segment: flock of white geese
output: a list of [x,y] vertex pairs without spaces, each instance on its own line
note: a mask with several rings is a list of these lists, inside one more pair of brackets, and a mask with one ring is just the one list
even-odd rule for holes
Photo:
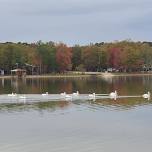
[[[116,89],[115,91],[110,93],[111,94],[95,94],[97,93],[88,94],[89,99],[96,99],[96,97],[99,97],[100,95],[100,97],[104,95],[107,95],[108,97],[108,98],[116,100],[118,98],[122,96],[118,96]],[[60,95],[66,99],[72,99],[74,97],[79,97],[81,94],[80,95],[78,90],[77,92],[71,93],[73,94],[68,94],[65,92],[58,94]],[[142,98],[150,100],[150,97],[151,95],[149,91],[148,92],[140,96],[136,96],[138,97],[142,97]],[[17,95],[16,93],[12,93],[7,95],[10,97],[16,97]],[[50,94],[47,92],[40,95],[44,96],[48,96]],[[24,99],[27,97],[24,95],[20,95],[19,98]],[[131,97],[130,95],[129,97]]]

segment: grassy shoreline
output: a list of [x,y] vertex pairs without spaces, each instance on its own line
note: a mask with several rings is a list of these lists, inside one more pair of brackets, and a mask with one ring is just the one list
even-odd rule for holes
[[[66,74],[53,74],[37,75],[28,75],[25,77],[23,78],[72,78],[87,77],[95,76],[100,77],[112,77],[127,76],[152,76],[152,73],[101,73],[97,72],[97,74],[93,73],[95,74],[89,74],[85,73],[81,74],[80,73]],[[17,77],[15,76],[8,75],[4,76],[0,76],[0,79],[9,79]]]
[[113,77],[126,76],[152,76],[152,73],[107,73],[106,75],[106,73],[101,76],[105,77],[103,76],[108,77]]

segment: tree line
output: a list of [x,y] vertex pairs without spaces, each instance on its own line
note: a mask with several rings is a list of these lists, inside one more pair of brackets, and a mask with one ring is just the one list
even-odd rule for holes
[[71,47],[66,45],[62,43],[46,42],[39,41],[35,43],[11,43],[13,42],[0,43],[0,69],[4,70],[6,74],[10,74],[10,70],[17,68],[23,68],[27,70],[30,75],[32,71],[38,74],[55,73],[62,73],[68,71],[107,71],[109,68],[113,71],[126,72],[143,71],[147,71],[152,70],[152,42],[135,42],[125,40],[127,41],[118,41],[111,43],[105,43],[103,42],[99,43],[91,44],[84,46],[76,45]]

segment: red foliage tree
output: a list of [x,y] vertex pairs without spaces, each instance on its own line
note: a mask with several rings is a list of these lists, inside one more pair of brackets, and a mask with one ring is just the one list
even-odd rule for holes
[[122,52],[120,48],[113,47],[113,48],[108,49],[108,53],[109,55],[108,60],[108,64],[109,66],[117,69],[121,66],[121,62]]
[[72,50],[69,46],[68,48],[65,44],[60,44],[57,46],[56,57],[56,61],[59,66],[59,71],[61,72],[65,72],[65,71],[70,69],[71,66],[72,68],[71,63],[72,54]]

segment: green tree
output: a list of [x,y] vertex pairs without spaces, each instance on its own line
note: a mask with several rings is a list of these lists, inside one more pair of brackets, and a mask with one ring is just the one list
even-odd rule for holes
[[82,51],[82,47],[78,46],[80,45],[75,45],[72,49],[72,70],[76,70],[76,69],[82,62],[82,58],[81,60],[82,56],[81,58]]
[[100,50],[98,46],[94,46],[93,45],[86,47],[82,52],[82,57],[83,63],[87,71],[97,71],[99,66],[100,59],[99,52],[100,54]]

